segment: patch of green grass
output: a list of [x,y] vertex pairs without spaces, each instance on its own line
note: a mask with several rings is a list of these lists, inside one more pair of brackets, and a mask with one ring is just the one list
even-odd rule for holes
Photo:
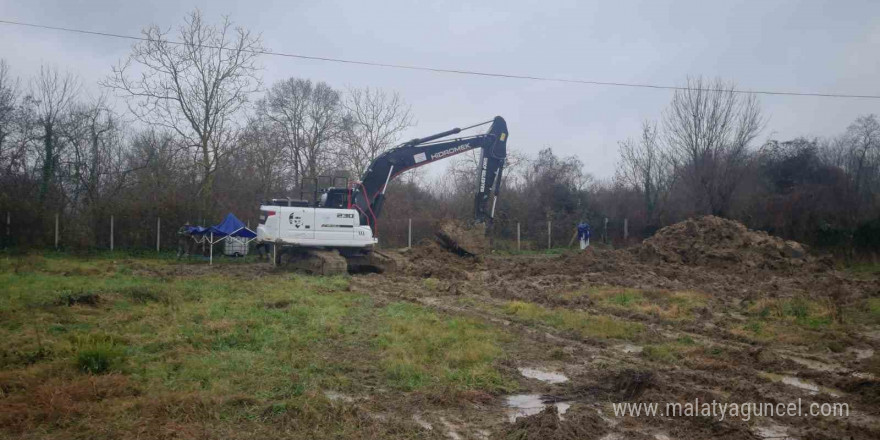
[[880,298],[868,298],[866,303],[868,315],[871,320],[876,323],[880,323]]
[[560,308],[546,308],[537,304],[520,301],[507,302],[504,312],[510,315],[527,322],[544,324],[556,328],[575,332],[584,337],[606,339],[620,339],[635,340],[644,332],[644,326],[640,323],[632,322],[603,315],[595,315],[582,311]]
[[641,293],[637,291],[626,290],[612,296],[608,299],[610,303],[623,307],[627,307],[631,304],[635,304],[643,302],[645,300]]
[[642,355],[646,358],[653,361],[660,362],[671,363],[681,358],[681,354],[674,346],[667,344],[662,344],[658,345],[648,345],[643,348]]
[[125,353],[125,348],[113,338],[104,335],[92,334],[82,336],[78,335],[73,338],[73,343],[76,365],[83,372],[93,374],[101,374],[120,369],[124,361]]
[[630,310],[672,321],[691,320],[695,318],[695,310],[707,304],[707,295],[689,291],[645,291],[634,289],[611,287],[595,287],[586,290],[580,295],[587,295],[596,301],[599,305],[613,309]]
[[873,276],[880,275],[880,262],[858,262],[845,267],[845,270],[853,274],[860,276],[869,277]]
[[763,321],[781,321],[815,329],[833,324],[833,309],[828,303],[802,297],[793,298],[767,298],[759,300],[749,306],[748,310],[751,315]]
[[658,344],[647,345],[643,348],[642,355],[646,358],[658,362],[671,363],[676,362],[687,357],[692,354],[698,354],[707,352],[706,347],[700,345],[692,338],[688,336],[681,336],[674,341],[670,341]]
[[[104,377],[122,374],[145,391],[144,400],[171,393],[197,393],[211,399],[245,394],[261,404],[297,401],[329,389],[353,393],[371,393],[375,388],[406,391],[473,390],[499,392],[515,386],[496,366],[510,340],[493,326],[474,319],[445,317],[408,303],[377,306],[369,296],[349,291],[350,276],[318,277],[273,272],[256,280],[234,274],[238,267],[225,271],[195,271],[188,276],[174,259],[143,259],[116,261],[100,260],[68,256],[32,257],[16,263],[13,258],[0,259],[0,351],[3,369],[36,367],[38,371],[67,371],[72,377],[83,371]],[[101,298],[96,305],[69,304],[70,295],[95,294]],[[124,339],[97,335],[124,335]]]
[[503,335],[487,325],[471,319],[442,317],[420,307],[404,303],[392,303],[382,311],[383,327],[375,343],[381,352],[381,364],[387,377],[395,388],[406,390],[415,390],[430,387],[451,387],[457,389],[476,389],[494,392],[507,389],[510,385],[493,365],[503,354],[500,344]]

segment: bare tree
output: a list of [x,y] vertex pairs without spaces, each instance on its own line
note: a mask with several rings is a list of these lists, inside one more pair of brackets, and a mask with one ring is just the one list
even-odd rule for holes
[[284,185],[287,180],[285,173],[288,169],[285,165],[285,155],[286,151],[282,137],[278,135],[277,128],[273,126],[274,122],[259,113],[254,117],[250,119],[240,139],[241,146],[246,155],[244,169],[253,169],[256,173],[249,178],[256,182],[256,192],[260,198],[271,196],[273,191],[281,191],[291,188],[296,185]]
[[664,116],[665,138],[687,184],[695,190],[700,209],[706,209],[714,215],[725,215],[729,209],[732,197],[738,185],[748,159],[750,146],[765,124],[757,98],[753,95],[744,95],[737,92],[734,85],[718,79],[710,82],[702,78],[688,79],[686,88],[676,91],[672,101]]
[[847,150],[845,165],[852,177],[856,194],[871,193],[880,181],[880,124],[874,114],[859,117],[848,128],[843,137]]
[[655,215],[658,205],[664,201],[669,193],[675,177],[675,172],[672,159],[663,149],[658,133],[657,125],[646,120],[642,126],[641,136],[637,139],[629,139],[619,143],[619,151],[621,158],[616,171],[616,178],[620,183],[640,191],[644,198],[644,204],[648,222],[653,223],[656,219]]
[[76,106],[71,112],[70,122],[64,134],[66,141],[70,146],[65,157],[70,197],[75,203],[79,202],[85,206],[92,206],[108,200],[112,194],[105,192],[112,189],[118,190],[118,179],[124,173],[123,166],[124,153],[122,135],[122,127],[119,120],[108,104],[106,94],[89,103]]
[[15,113],[18,105],[19,85],[17,79],[12,78],[8,65],[5,60],[0,60],[0,159],[5,161],[9,159],[7,155],[9,139],[14,130],[15,118]]
[[62,125],[74,106],[80,87],[79,80],[69,73],[63,74],[56,69],[42,66],[40,70],[40,74],[31,81],[30,92],[25,98],[25,103],[29,108],[30,114],[33,118],[33,135],[40,144],[38,155],[41,163],[41,172],[39,196],[41,204],[45,201],[51,185],[55,178],[59,161],[65,145],[62,135]]
[[259,111],[275,123],[283,141],[293,173],[294,180],[298,185],[301,177],[315,177],[328,167],[334,143],[338,138],[341,128],[341,100],[339,92],[323,82],[314,83],[310,80],[291,78],[274,84],[258,107]]
[[139,120],[177,132],[189,147],[195,150],[201,172],[200,193],[202,200],[211,200],[214,177],[218,162],[228,152],[234,137],[232,127],[235,115],[246,103],[250,94],[257,91],[260,85],[259,68],[255,60],[263,49],[260,36],[240,27],[234,27],[228,17],[224,17],[218,27],[205,23],[200,12],[196,10],[186,16],[184,23],[178,30],[178,43],[167,38],[170,32],[153,25],[141,31],[145,40],[134,45],[130,56],[113,69],[113,74],[102,83],[128,100],[130,110]]
[[410,108],[397,93],[390,93],[380,90],[367,88],[349,90],[344,103],[346,114],[342,148],[339,155],[357,176],[362,175],[373,160],[388,149],[396,145],[402,132],[414,124]]

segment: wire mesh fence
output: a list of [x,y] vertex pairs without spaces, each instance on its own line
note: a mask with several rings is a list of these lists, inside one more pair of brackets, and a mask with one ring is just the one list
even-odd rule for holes
[[[0,216],[3,247],[75,249],[174,251],[178,246],[178,230],[187,220],[157,216],[136,216],[114,213],[94,218],[87,222],[80,219],[67,218],[60,214],[52,214],[37,224],[18,221],[14,212],[5,212]],[[599,218],[576,221],[532,221],[513,218],[495,220],[490,236],[493,250],[516,252],[540,251],[578,247],[577,232],[579,222],[589,222],[591,229],[591,245],[621,247],[639,241],[629,230],[628,219]],[[437,218],[409,217],[405,218],[386,218],[379,221],[375,232],[381,248],[401,248],[418,245],[424,241],[433,239],[443,220]],[[255,228],[256,224],[248,218],[247,226]]]

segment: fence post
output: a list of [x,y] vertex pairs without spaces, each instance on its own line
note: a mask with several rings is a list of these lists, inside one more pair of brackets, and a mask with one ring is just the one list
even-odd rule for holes
[[156,248],[158,254],[160,251],[160,247],[161,227],[161,218],[157,216],[157,227]]
[[607,236],[608,218],[606,217],[604,218],[603,237],[603,243],[607,244]]
[[521,250],[520,231],[520,224],[521,223],[517,222],[517,251],[519,251]]
[[408,248],[411,248],[412,244],[412,220],[410,217],[408,220]]
[[57,250],[59,246],[59,214],[56,213],[55,216],[55,241],[54,239],[55,245],[55,249]]
[[110,217],[110,247],[111,253],[114,249],[114,217],[112,214]]
[[6,239],[7,246],[11,245],[11,214],[8,210],[6,218]]
[[547,231],[548,235],[547,242],[547,248],[548,250],[551,249],[551,221],[548,220],[547,225]]
[[628,218],[625,218],[624,220],[623,231],[623,235],[624,241],[625,243],[628,237]]

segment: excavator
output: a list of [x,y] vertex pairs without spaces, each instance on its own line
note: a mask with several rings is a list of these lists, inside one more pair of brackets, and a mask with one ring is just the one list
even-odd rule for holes
[[[375,248],[378,243],[377,222],[381,213],[389,183],[402,173],[471,150],[480,149],[480,161],[476,171],[478,183],[474,201],[474,224],[491,229],[505,161],[508,132],[505,120],[499,115],[492,120],[462,128],[456,128],[422,138],[416,138],[386,151],[373,160],[359,181],[355,181],[340,187],[332,186],[316,191],[312,200],[294,199],[273,199],[260,205],[260,223],[257,230],[258,249],[271,253],[273,263],[315,274],[328,275],[350,272],[382,272],[394,266],[395,259]],[[461,254],[469,254],[469,249],[458,245],[457,238],[447,233],[440,236],[442,243]],[[490,125],[486,133],[454,138],[449,137],[483,125]]]

